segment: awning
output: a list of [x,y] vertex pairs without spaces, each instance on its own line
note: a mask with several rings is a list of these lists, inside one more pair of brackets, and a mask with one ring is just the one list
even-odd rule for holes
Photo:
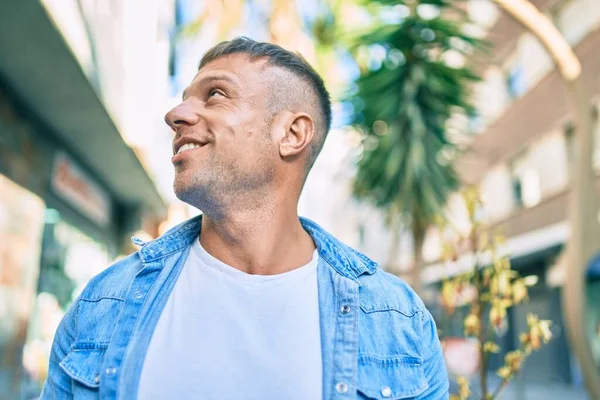
[[141,207],[156,216],[165,216],[166,206],[156,187],[133,150],[126,145],[112,120],[62,36],[53,24],[40,1],[33,0],[0,2],[0,76],[21,101],[72,151],[77,153],[94,173],[99,176],[118,201],[126,206]]

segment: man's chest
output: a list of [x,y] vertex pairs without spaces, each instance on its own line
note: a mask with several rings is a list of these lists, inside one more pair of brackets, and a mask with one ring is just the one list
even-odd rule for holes
[[146,399],[171,397],[175,394],[180,398],[209,398],[240,399],[240,388],[244,388],[244,399],[284,398],[289,399],[319,399],[322,395],[322,367],[317,280],[309,275],[299,280],[241,282],[219,275],[189,273],[198,270],[184,269],[160,316],[146,353],[139,386],[139,397]]

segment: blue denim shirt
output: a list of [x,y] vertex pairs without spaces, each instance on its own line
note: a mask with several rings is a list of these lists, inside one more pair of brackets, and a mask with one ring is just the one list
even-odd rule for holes
[[[323,399],[448,399],[448,378],[434,321],[416,294],[401,280],[379,269],[374,261],[340,242],[310,220],[300,219],[304,228],[312,237],[319,251],[318,281],[323,368]],[[156,324],[186,259],[191,243],[199,237],[201,216],[177,226],[158,239],[144,244],[139,251],[120,261],[93,278],[66,314],[57,330],[50,358],[49,374],[42,393],[41,399],[131,399],[136,397],[145,354]]]

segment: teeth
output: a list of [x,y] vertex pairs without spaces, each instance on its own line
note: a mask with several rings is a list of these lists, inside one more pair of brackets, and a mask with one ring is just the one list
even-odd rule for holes
[[188,143],[183,145],[178,149],[177,154],[179,154],[185,151],[200,147],[201,147],[200,145],[193,143]]

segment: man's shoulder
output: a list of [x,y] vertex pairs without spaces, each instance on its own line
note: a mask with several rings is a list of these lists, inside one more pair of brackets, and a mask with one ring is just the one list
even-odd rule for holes
[[167,256],[188,246],[198,234],[200,223],[200,217],[194,217],[172,228],[156,239],[149,241],[144,241],[135,237],[132,238],[133,243],[140,246],[139,250],[118,261],[90,280],[79,299],[94,301],[103,298],[124,299],[136,274],[142,270],[143,264]]
[[364,274],[359,277],[358,282],[361,285],[359,289],[361,301],[361,308],[366,312],[389,311],[395,311],[403,314],[407,316],[412,316],[419,312],[425,311],[425,306],[420,298],[412,288],[404,281],[398,277],[379,268],[372,274]]
[[329,258],[329,264],[339,273],[347,278],[356,280],[359,284],[360,302],[363,312],[394,311],[410,316],[426,310],[422,301],[410,286],[400,278],[381,269],[378,264],[366,255],[344,243],[310,220],[301,218],[304,227],[323,250],[323,255]]
[[90,280],[81,294],[80,299],[91,301],[95,301],[104,298],[110,298],[122,300],[124,299],[131,283],[136,274],[140,271],[142,265],[138,251],[128,256],[117,261]]

